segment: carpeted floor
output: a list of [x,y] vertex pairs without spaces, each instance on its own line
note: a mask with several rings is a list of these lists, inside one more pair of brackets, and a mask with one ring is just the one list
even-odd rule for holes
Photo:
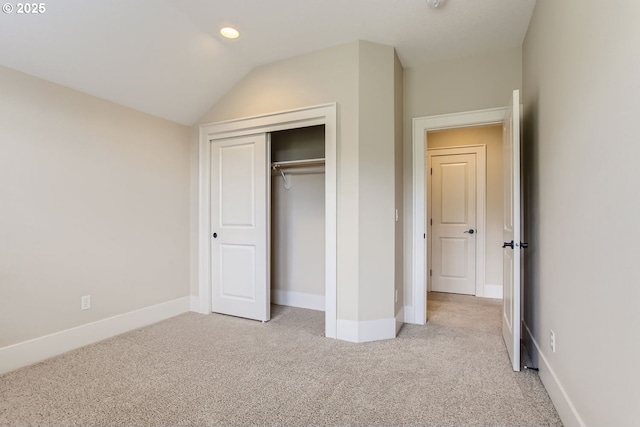
[[266,324],[228,316],[188,313],[60,356],[0,377],[0,425],[155,426],[261,425],[300,426],[314,425],[331,426],[362,425],[393,426],[562,426],[558,416],[536,373],[531,371],[513,372],[501,337],[500,305],[498,301],[470,297],[432,293],[429,297],[429,320],[427,326],[405,325],[397,339],[363,344],[355,344],[323,338],[323,313],[273,305],[272,320]]

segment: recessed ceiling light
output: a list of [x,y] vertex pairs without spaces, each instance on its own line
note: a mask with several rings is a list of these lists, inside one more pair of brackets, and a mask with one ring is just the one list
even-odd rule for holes
[[220,30],[220,34],[224,37],[230,39],[234,39],[238,38],[240,34],[238,30],[232,27],[224,27]]

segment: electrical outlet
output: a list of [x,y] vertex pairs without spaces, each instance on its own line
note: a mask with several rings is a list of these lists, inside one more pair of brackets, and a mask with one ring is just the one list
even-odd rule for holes
[[556,353],[556,337],[554,331],[550,330],[550,345],[552,352]]
[[90,295],[86,295],[81,297],[81,310],[85,310],[90,309],[91,305],[91,297]]

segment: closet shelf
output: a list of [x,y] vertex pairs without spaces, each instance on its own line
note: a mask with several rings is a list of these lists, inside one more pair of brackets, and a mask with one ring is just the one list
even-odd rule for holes
[[271,166],[273,170],[280,169],[296,167],[317,165],[325,163],[325,158],[317,158],[315,159],[307,159],[287,161],[273,162]]

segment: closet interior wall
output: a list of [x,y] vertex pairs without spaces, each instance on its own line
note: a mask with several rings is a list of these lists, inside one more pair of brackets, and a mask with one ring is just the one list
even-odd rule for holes
[[[324,164],[316,165],[294,166],[283,168],[285,179],[278,168],[272,170],[271,181],[271,301],[276,304],[293,306],[324,311],[325,279],[325,181]],[[324,158],[324,125],[281,131],[271,133],[271,163]]]

